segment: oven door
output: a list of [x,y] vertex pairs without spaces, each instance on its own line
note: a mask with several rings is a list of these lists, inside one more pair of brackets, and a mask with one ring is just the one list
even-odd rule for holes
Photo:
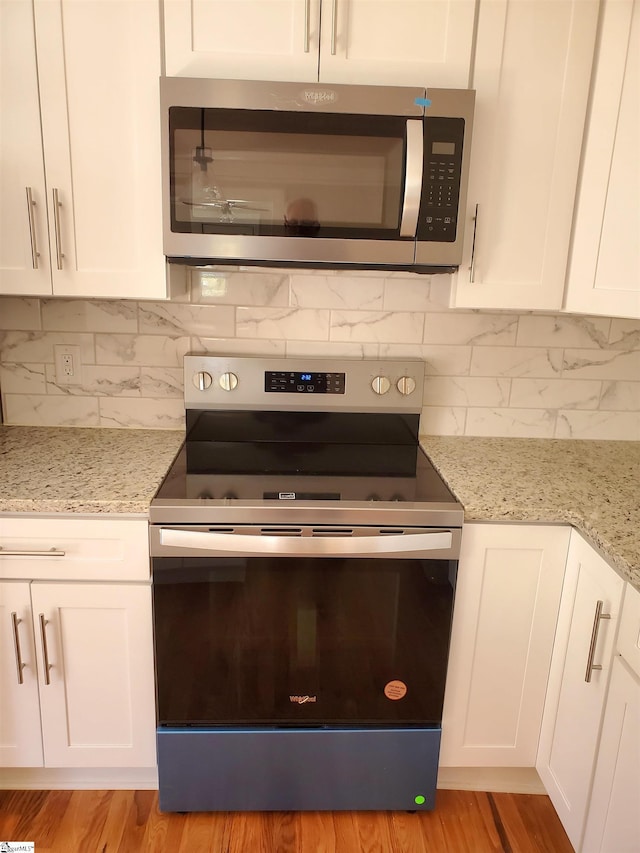
[[439,726],[441,721],[460,530],[348,528],[223,528],[190,526],[152,528],[152,553],[158,726],[396,727],[400,726]]

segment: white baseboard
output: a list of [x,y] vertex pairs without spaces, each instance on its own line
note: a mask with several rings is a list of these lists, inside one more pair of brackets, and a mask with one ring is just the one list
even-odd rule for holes
[[457,767],[439,767],[437,787],[442,789],[535,794],[545,794],[546,790],[535,768],[517,768],[507,767],[497,768]]
[[[157,768],[3,768],[0,777],[0,789],[25,790],[158,790]],[[534,768],[476,768],[440,767],[438,774],[438,789],[540,794],[546,793],[541,780]]]
[[158,775],[156,766],[149,768],[3,768],[0,777],[0,789],[24,790],[153,790],[158,788]]

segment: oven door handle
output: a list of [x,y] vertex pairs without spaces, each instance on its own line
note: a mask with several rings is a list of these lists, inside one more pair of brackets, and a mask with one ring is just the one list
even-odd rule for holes
[[159,545],[184,550],[194,550],[212,552],[228,556],[263,555],[335,557],[350,556],[376,557],[382,555],[397,554],[423,556],[426,551],[445,550],[452,548],[453,539],[451,530],[444,530],[414,534],[389,534],[351,537],[322,535],[314,537],[239,534],[208,532],[167,528],[160,528]]

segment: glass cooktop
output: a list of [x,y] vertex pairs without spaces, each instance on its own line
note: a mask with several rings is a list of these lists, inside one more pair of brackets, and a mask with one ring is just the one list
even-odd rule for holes
[[277,501],[282,503],[298,501],[347,502],[378,501],[456,504],[456,500],[417,443],[418,416],[400,414],[309,413],[273,412],[206,412],[188,412],[186,440],[157,493],[154,502],[210,502]]

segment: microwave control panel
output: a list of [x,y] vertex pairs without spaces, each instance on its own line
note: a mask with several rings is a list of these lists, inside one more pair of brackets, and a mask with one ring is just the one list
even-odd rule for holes
[[418,226],[418,240],[426,241],[455,242],[456,239],[461,181],[464,132],[464,120],[460,118],[426,117],[424,124],[424,138],[423,187]]

